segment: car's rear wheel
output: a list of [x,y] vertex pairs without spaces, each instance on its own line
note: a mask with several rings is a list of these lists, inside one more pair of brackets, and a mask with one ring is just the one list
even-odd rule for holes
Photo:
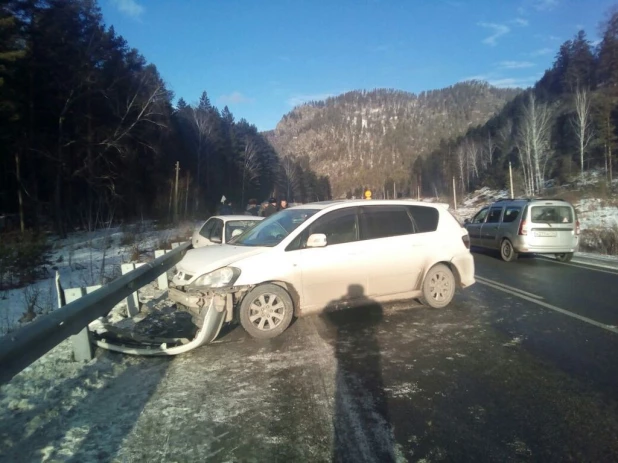
[[513,247],[509,239],[504,239],[501,244],[500,249],[500,254],[502,259],[506,262],[512,262],[518,258],[518,254]]
[[251,336],[261,339],[266,339],[275,337],[282,333],[291,323],[293,316],[293,302],[286,290],[279,286],[274,284],[263,284],[253,289],[244,297],[240,307],[239,317],[242,326]]
[[556,259],[561,262],[569,262],[571,261],[573,257],[573,253],[558,253],[554,255]]
[[437,264],[429,270],[423,282],[421,302],[433,308],[442,308],[446,306],[452,301],[455,292],[456,282],[455,278],[451,270],[445,264]]

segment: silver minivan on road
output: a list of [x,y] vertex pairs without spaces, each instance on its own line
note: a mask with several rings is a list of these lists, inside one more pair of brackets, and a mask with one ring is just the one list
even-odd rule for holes
[[499,250],[502,260],[509,262],[515,260],[520,253],[553,254],[560,261],[566,262],[571,260],[579,244],[580,227],[574,207],[568,202],[560,199],[501,199],[482,209],[471,219],[465,219],[465,226],[468,231],[472,246]]

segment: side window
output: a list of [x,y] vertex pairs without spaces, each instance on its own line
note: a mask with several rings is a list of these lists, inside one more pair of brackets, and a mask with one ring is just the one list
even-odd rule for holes
[[213,242],[220,243],[222,242],[223,232],[223,221],[219,219],[216,219],[214,226],[210,235],[210,240]]
[[211,219],[206,222],[202,228],[199,233],[202,236],[207,239],[209,239],[211,233],[216,221],[215,219]]
[[416,233],[432,232],[438,229],[439,213],[437,209],[431,207],[417,206],[409,206],[408,209],[416,225]]
[[521,211],[522,210],[518,207],[507,207],[504,213],[503,222],[504,223],[509,223],[513,222],[518,218]]
[[405,206],[369,206],[363,207],[359,216],[360,222],[361,240],[375,239],[410,234],[414,233],[412,221]]
[[484,208],[476,214],[477,215],[473,218],[472,223],[483,223],[489,211],[489,209],[488,208]]
[[356,241],[358,240],[358,232],[356,212],[358,208],[347,208],[345,209],[331,212],[318,219],[315,223],[310,226],[305,238],[305,240],[312,234],[318,233],[325,234],[327,239],[327,246]]
[[502,212],[502,207],[497,207],[499,208],[491,208],[488,215],[486,224],[487,223],[499,223]]

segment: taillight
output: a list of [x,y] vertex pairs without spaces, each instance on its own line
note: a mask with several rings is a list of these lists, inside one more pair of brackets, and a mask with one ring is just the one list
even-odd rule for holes
[[580,227],[580,223],[578,219],[576,222],[576,226],[575,231],[576,235],[580,235],[581,230]]
[[528,233],[528,226],[526,220],[522,220],[520,224],[519,230],[518,233],[520,235],[527,235]]
[[462,236],[462,240],[464,244],[467,249],[470,249],[470,240],[468,235],[467,234]]

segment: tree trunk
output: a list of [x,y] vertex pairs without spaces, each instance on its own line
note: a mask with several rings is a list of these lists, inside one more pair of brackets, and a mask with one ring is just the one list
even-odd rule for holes
[[62,238],[66,238],[66,231],[64,225],[62,209],[62,198],[61,194],[62,176],[62,164],[58,162],[55,182],[54,199],[54,212],[56,224],[56,228],[58,235]]
[[20,154],[18,149],[15,152],[16,175],[17,181],[17,191],[19,207],[20,227],[21,233],[24,233],[25,231],[24,212],[23,207],[22,182],[20,168]]

